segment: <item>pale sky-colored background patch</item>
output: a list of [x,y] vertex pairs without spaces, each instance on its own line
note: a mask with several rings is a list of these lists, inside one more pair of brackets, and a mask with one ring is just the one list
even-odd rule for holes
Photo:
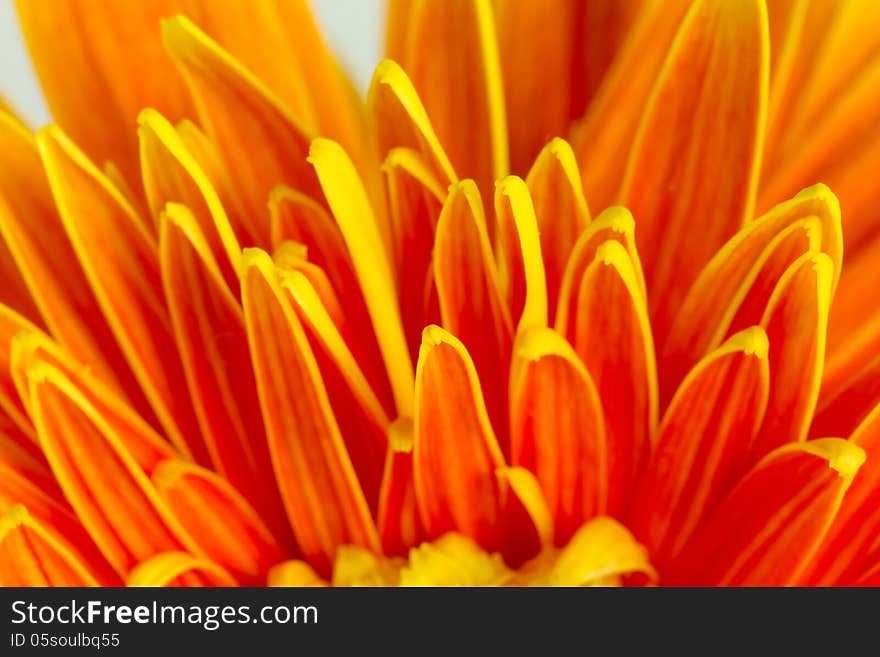
[[[380,0],[310,0],[328,42],[361,90],[366,91],[373,70],[381,57],[384,19],[384,2]],[[50,119],[25,48],[18,25],[13,0],[0,0],[0,94],[25,118],[35,127],[47,123]],[[119,0],[124,1],[148,1],[144,0]]]

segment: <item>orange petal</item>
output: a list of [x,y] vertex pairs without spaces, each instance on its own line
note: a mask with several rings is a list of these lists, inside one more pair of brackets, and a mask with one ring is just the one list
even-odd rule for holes
[[74,587],[99,586],[98,580],[74,554],[58,541],[38,522],[31,517],[23,506],[16,506],[0,518],[0,586],[59,586]]
[[386,157],[392,149],[403,147],[419,152],[439,182],[445,186],[458,181],[457,177],[426,112],[421,100],[409,78],[396,62],[384,59],[376,68],[367,97],[367,103],[378,142],[380,156]]
[[645,112],[630,157],[620,196],[639,222],[638,246],[650,283],[649,299],[652,322],[661,326],[661,332],[701,269],[728,238],[750,219],[753,212],[766,111],[768,75],[768,29],[765,3],[757,0],[726,0],[694,4],[676,37]]
[[753,455],[757,458],[783,443],[805,439],[813,416],[819,391],[825,354],[825,339],[833,273],[832,261],[824,254],[804,256],[794,263],[781,278],[768,303],[761,322],[767,333],[770,343],[769,360],[772,385],[765,418],[760,434],[756,440]]
[[748,224],[726,243],[706,266],[688,293],[676,315],[662,349],[663,379],[661,387],[665,396],[669,395],[689,368],[708,352],[718,346],[729,333],[738,313],[741,329],[758,320],[753,314],[749,320],[742,318],[742,313],[762,313],[766,305],[767,286],[775,287],[779,276],[793,261],[806,252],[825,252],[833,261],[833,287],[840,276],[843,254],[840,209],[837,199],[825,185],[817,185],[803,190],[792,199],[780,204],[760,218]]
[[839,435],[848,435],[866,418],[880,398],[880,355],[872,357],[870,352],[864,355],[863,362],[868,361],[845,385],[832,396],[825,397],[824,384],[810,430],[810,436],[829,435],[829,431]]
[[598,86],[603,82],[609,67],[619,55],[620,47],[625,44],[637,18],[648,11],[651,3],[644,0],[593,0],[587,3],[574,0],[574,15],[568,29],[573,33],[572,89],[570,113],[573,119],[580,117],[591,100]]
[[[877,538],[880,525],[880,470],[875,467],[866,467],[859,472],[845,496],[828,534],[804,578],[805,583],[824,586],[835,585],[851,585],[880,560],[880,542]],[[875,464],[880,456],[880,405],[876,405],[871,412],[852,434],[850,442],[864,450],[869,464]]]
[[610,515],[619,514],[626,508],[634,479],[644,465],[656,426],[658,410],[656,370],[654,349],[645,301],[630,253],[617,241],[609,240],[596,248],[594,261],[584,270],[578,289],[576,312],[563,330],[593,378],[604,408],[608,456],[608,487],[607,508]]
[[506,111],[509,119],[508,123],[511,167],[511,171],[521,176],[528,170],[535,156],[552,136],[561,135],[567,133],[572,107],[573,83],[577,83],[574,70],[576,30],[573,26],[579,3],[571,0],[516,0],[494,2],[500,58],[503,70]]
[[316,132],[342,142],[361,166],[368,164],[362,108],[340,66],[326,47],[311,11],[310,3],[304,0],[264,0],[248,3],[189,0],[179,8],[226,50],[231,53],[290,108],[293,116],[312,132]]
[[[0,142],[5,159],[0,170],[0,232],[24,276],[31,294],[52,334],[77,358],[88,363],[108,384],[127,393],[138,408],[150,415],[149,408],[101,312],[59,218],[34,139],[28,132],[0,114]],[[3,283],[13,288],[13,282],[6,276]]]
[[542,150],[529,171],[526,181],[534,205],[545,268],[549,316],[554,317],[565,266],[579,237],[590,222],[590,213],[582,190],[579,172],[570,144],[559,138],[553,140]]
[[179,551],[170,551],[160,553],[141,563],[133,569],[126,580],[126,586],[131,587],[201,586],[221,586],[228,587],[237,585],[236,580],[220,566],[210,560]]
[[159,227],[159,217],[168,202],[180,203],[188,207],[194,216],[211,252],[221,268],[224,278],[231,289],[237,289],[237,271],[241,248],[238,237],[242,237],[249,243],[253,242],[253,234],[234,229],[217,192],[205,172],[188,150],[179,134],[169,122],[154,110],[146,109],[138,115],[141,165],[144,187],[154,226]]
[[672,41],[691,2],[687,0],[668,0],[664,2],[645,2],[632,25],[587,107],[582,122],[574,128],[573,147],[582,173],[584,190],[593,207],[604,207],[621,201],[618,193],[627,162],[620,155],[630,151],[647,103]]
[[452,186],[438,222],[433,255],[433,266],[443,326],[463,342],[474,361],[482,383],[484,383],[489,413],[498,434],[504,439],[506,435],[507,415],[506,389],[496,382],[507,380],[513,331],[510,314],[499,285],[499,276],[491,250],[480,196],[474,183],[467,180]]
[[[508,173],[507,132],[500,61],[492,7],[489,0],[426,0],[414,6],[409,13],[404,53],[400,63],[409,74],[442,144],[448,149],[450,160],[463,177],[476,179],[481,189],[488,190],[492,182]],[[445,53],[441,58],[434,53]]]
[[394,280],[389,240],[385,241],[377,215],[371,209],[363,184],[350,159],[340,145],[327,139],[315,139],[309,151],[309,162],[315,167],[322,189],[342,234],[359,282],[388,375],[399,415],[410,415],[412,407],[413,368],[406,344]]
[[300,547],[311,564],[328,573],[337,547],[350,542],[378,552],[379,539],[335,419],[313,354],[296,313],[281,287],[272,262],[265,253],[250,249],[245,252],[242,285],[244,312],[251,355],[275,474],[290,521]]
[[382,481],[377,522],[382,542],[383,553],[390,556],[404,556],[409,548],[420,544],[425,537],[425,531],[418,509],[413,478],[413,422],[402,417],[389,427],[388,449]]
[[53,117],[61,126],[97,162],[112,161],[120,168],[129,184],[138,182],[135,118],[143,106],[152,106],[175,121],[192,114],[192,105],[184,85],[175,77],[167,75],[168,59],[158,38],[159,20],[173,12],[178,1],[163,0],[136,6],[78,0],[20,0],[17,4],[18,14],[34,65]]
[[390,390],[367,306],[359,284],[357,274],[341,231],[327,211],[315,201],[289,188],[279,187],[273,191],[269,203],[272,220],[272,240],[276,248],[284,241],[294,241],[304,246],[308,261],[319,267],[329,280],[335,297],[341,305],[342,318],[350,329],[344,333],[346,340],[359,362],[363,363],[375,388],[382,393],[383,399],[390,395]]
[[198,550],[159,496],[140,463],[126,445],[133,436],[118,433],[115,418],[105,418],[58,369],[39,361],[27,369],[31,410],[44,452],[61,487],[81,521],[103,554],[119,574],[124,576],[140,561],[165,550]]
[[[246,215],[251,217],[252,226],[259,231],[257,244],[269,245],[269,225],[266,201],[271,190],[279,184],[288,184],[310,195],[317,193],[318,187],[314,174],[306,161],[311,135],[270,91],[234,58],[182,15],[162,22],[162,38],[166,48],[178,64],[198,107],[200,120],[207,133],[218,146],[232,175],[232,180]],[[239,156],[244,152],[250,154],[246,159]]]
[[60,372],[120,439],[139,467],[148,472],[160,461],[175,455],[175,449],[165,440],[112,389],[79,362],[72,358],[66,351],[40,332],[22,332],[15,336],[10,345],[10,369],[17,392],[29,414],[33,415],[34,410],[31,405],[31,387],[29,371],[33,367],[47,366]]
[[517,320],[517,333],[535,327],[547,325],[548,315],[547,286],[537,220],[528,187],[521,179],[515,176],[507,176],[496,183],[495,203],[501,280],[513,315]]
[[802,101],[802,92],[809,80],[818,59],[823,53],[823,43],[829,34],[829,24],[834,20],[834,16],[845,3],[806,2],[802,0],[783,0],[768,3],[772,68],[771,73],[768,109],[766,163],[771,166],[765,170],[764,177],[775,173],[783,145],[789,141],[788,131],[792,115]]
[[[18,224],[23,222],[22,215],[27,216],[29,222],[39,225],[47,211],[52,212],[51,199],[30,132],[18,118],[0,108],[0,232],[3,238],[0,242],[0,279],[3,283],[3,289],[0,293],[0,302],[9,306],[36,322],[42,322],[39,299],[32,299],[33,285],[27,282],[29,272],[21,261],[21,254],[17,248]],[[18,230],[27,233],[28,224]]]
[[534,473],[543,491],[555,529],[556,545],[564,545],[585,521],[605,511],[608,492],[608,460],[602,404],[592,379],[577,354],[560,335],[548,328],[536,328],[519,335],[515,346],[510,383],[511,431],[511,462]]
[[0,410],[10,424],[25,437],[36,440],[36,435],[30,418],[16,388],[16,384],[11,372],[11,365],[12,359],[11,350],[13,338],[21,332],[40,333],[39,329],[13,310],[4,305],[0,304]]
[[281,273],[281,285],[288,293],[312,345],[331,405],[360,483],[372,512],[376,509],[387,443],[386,430],[390,422],[386,409],[378,398],[320,297],[308,278],[298,270]]
[[637,252],[634,235],[635,223],[632,216],[626,208],[614,206],[607,209],[588,225],[578,238],[573,247],[565,265],[560,285],[555,323],[557,330],[565,334],[576,313],[578,293],[584,272],[594,260],[598,247],[605,242],[611,240],[620,242],[629,254],[641,294],[645,296],[645,287],[644,278]]
[[169,204],[160,219],[159,257],[165,294],[194,410],[212,462],[221,473],[264,513],[268,522],[285,539],[289,534],[282,503],[273,481],[265,476],[271,465],[248,347],[241,307],[227,286],[194,217],[184,206]]
[[252,507],[226,480],[198,466],[173,459],[164,461],[154,470],[151,478],[159,494],[180,522],[202,549],[207,557],[225,568],[243,583],[259,584],[271,566],[283,558],[283,554],[277,542]]
[[433,285],[433,278],[429,276],[436,225],[446,194],[422,157],[417,151],[404,148],[395,148],[390,151],[382,167],[385,176],[395,250],[394,255],[401,309],[406,337],[412,359],[417,357],[422,328],[432,321],[428,316],[425,291],[426,285]]
[[835,294],[829,319],[828,336],[828,355],[823,378],[820,407],[824,408],[837,398],[860,377],[864,368],[880,351],[880,310],[875,303],[865,303],[873,294],[873,283],[880,251],[880,235],[873,242],[853,256],[848,255],[846,267],[841,275],[840,284]]
[[0,436],[0,514],[12,513],[17,504],[27,509],[27,521],[40,526],[53,545],[59,545],[99,581],[106,584],[118,583],[118,578],[84,529],[67,502],[53,474],[44,460],[42,454],[34,455],[5,436]]
[[661,573],[661,583],[668,585],[705,586],[710,585],[750,586],[777,586],[794,584],[815,554],[832,521],[846,490],[866,456],[861,448],[839,439],[822,439],[782,447],[769,454],[756,465],[708,517],[666,572]]
[[874,89],[880,84],[880,36],[873,27],[880,15],[870,3],[855,1],[835,3],[811,3],[803,13],[800,38],[797,76],[786,91],[783,112],[775,118],[777,147],[769,154],[771,158],[762,183],[759,206],[765,207],[807,182],[821,180],[832,187],[846,209],[847,220],[844,225],[848,249],[855,251],[874,233],[877,217],[876,208],[867,203],[871,186],[855,176],[871,171],[870,162],[876,163],[880,150],[877,146],[879,112]]
[[[726,305],[718,303],[716,289],[703,298],[700,309],[715,313],[704,326],[685,321],[686,315],[680,310],[675,325],[679,330],[674,334],[677,339],[690,332],[695,340],[686,346],[681,344],[682,353],[671,355],[663,362],[662,403],[671,395],[693,360],[707,348],[713,349],[726,337],[738,330],[759,323],[769,300],[782,275],[799,258],[805,255],[814,255],[820,252],[821,226],[814,216],[792,224],[784,229],[768,243]],[[691,307],[698,305],[695,295],[689,294],[687,301],[692,301]]]
[[705,516],[732,487],[747,468],[751,443],[759,429],[766,409],[769,390],[768,344],[766,333],[759,327],[753,327],[736,334],[698,363],[683,381],[660,423],[656,448],[635,495],[628,525],[652,555],[652,563],[661,571],[674,558]]
[[475,367],[464,345],[449,333],[436,326],[429,326],[424,331],[416,375],[415,431],[413,453],[414,484],[421,517],[429,538],[436,538],[449,531],[457,531],[474,540],[487,550],[497,549],[500,537],[502,489],[494,471],[505,463],[488,417]]
[[183,451],[191,450],[199,462],[207,463],[207,456],[189,400],[170,322],[161,293],[161,280],[155,241],[143,229],[130,206],[57,127],[49,126],[40,132],[37,141],[64,227],[107,321],[145,394],[169,438]]

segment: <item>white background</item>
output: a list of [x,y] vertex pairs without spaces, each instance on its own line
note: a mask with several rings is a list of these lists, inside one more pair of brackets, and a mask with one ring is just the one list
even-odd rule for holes
[[[331,48],[337,55],[362,91],[366,90],[373,70],[381,56],[384,19],[384,3],[380,0],[309,0]],[[19,31],[13,0],[0,0],[0,94],[25,118],[35,127],[47,123],[50,119]],[[148,0],[118,0],[122,2]]]

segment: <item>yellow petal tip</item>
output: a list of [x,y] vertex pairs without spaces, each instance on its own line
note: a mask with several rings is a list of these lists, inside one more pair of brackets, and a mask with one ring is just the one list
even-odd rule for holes
[[752,326],[730,337],[727,341],[726,346],[732,350],[741,351],[747,355],[752,355],[760,359],[767,359],[769,350],[769,341],[765,330],[760,326]]
[[537,326],[524,331],[517,339],[515,350],[518,357],[528,361],[537,361],[547,356],[555,355],[569,359],[576,358],[573,349],[563,337],[553,329],[542,326]]
[[402,453],[411,453],[413,447],[414,431],[414,424],[412,419],[407,417],[399,417],[388,427],[388,441],[390,449],[395,452]]

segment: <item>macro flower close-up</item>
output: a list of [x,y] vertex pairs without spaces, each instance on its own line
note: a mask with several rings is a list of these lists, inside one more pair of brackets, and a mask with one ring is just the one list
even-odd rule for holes
[[880,4],[867,0],[387,0],[383,57],[363,95],[333,52],[305,0],[16,0],[17,17],[53,122],[35,127],[0,99],[0,586],[880,586],[880,41]]

